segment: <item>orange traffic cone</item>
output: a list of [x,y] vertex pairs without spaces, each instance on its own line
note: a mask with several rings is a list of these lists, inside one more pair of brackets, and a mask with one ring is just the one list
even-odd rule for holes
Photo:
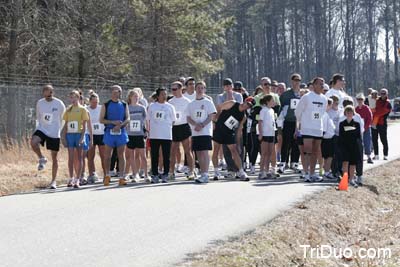
[[339,184],[338,189],[341,191],[347,191],[348,189],[348,174],[346,171],[343,175],[343,176]]

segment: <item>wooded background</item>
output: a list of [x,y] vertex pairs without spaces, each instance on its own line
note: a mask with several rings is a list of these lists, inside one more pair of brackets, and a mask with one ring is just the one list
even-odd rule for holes
[[[388,87],[391,98],[399,94],[399,28],[400,2],[396,0],[196,0],[58,0],[0,0],[0,83],[13,85],[24,84],[62,83],[64,87],[96,88],[110,81],[130,85],[138,85],[149,89],[161,84],[167,84],[181,76],[193,76],[199,79],[205,79],[210,87],[220,87],[222,79],[228,76],[244,82],[245,87],[252,91],[262,76],[268,76],[279,81],[287,82],[291,73],[300,72],[305,82],[316,75],[329,79],[333,73],[340,72],[345,74],[347,83],[346,90],[353,95],[370,87],[377,88]],[[19,104],[15,90],[7,90],[8,108]]]

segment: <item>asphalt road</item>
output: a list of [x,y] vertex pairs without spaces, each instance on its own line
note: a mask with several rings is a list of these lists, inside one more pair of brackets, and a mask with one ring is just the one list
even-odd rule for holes
[[[55,191],[45,190],[0,198],[0,266],[169,266],[186,259],[192,253],[200,251],[218,241],[251,230],[256,226],[267,222],[306,196],[329,186],[329,183],[313,184],[302,183],[297,177],[289,174],[277,180],[244,182],[236,181],[221,181],[200,185],[180,179],[173,183],[152,185],[140,184],[119,188],[115,180],[109,188],[98,184],[77,190],[62,187]],[[400,133],[400,124],[394,124],[389,127],[390,160],[400,157],[400,139],[395,137]],[[388,162],[382,160],[367,168]]]

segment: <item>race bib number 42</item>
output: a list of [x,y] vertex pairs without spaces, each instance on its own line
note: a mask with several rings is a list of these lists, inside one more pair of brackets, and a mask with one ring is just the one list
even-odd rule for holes
[[69,121],[67,124],[67,132],[70,133],[78,133],[78,121]]
[[51,124],[53,119],[53,114],[49,113],[45,113],[44,115],[43,113],[43,120],[45,124]]

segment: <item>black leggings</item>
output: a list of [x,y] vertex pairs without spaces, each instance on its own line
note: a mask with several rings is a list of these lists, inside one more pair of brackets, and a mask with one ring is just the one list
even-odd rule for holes
[[258,139],[258,134],[257,136],[256,132],[252,132],[247,134],[247,147],[246,149],[249,156],[249,161],[252,165],[253,166],[255,165],[258,154],[260,150],[260,143]]
[[377,125],[376,129],[373,129],[372,127],[372,139],[374,151],[374,154],[377,155],[379,154],[378,136],[378,134],[380,138],[383,146],[383,152],[384,156],[388,156],[388,149],[387,130],[387,125]]
[[160,146],[162,150],[164,169],[163,175],[168,175],[169,171],[170,161],[170,153],[172,140],[154,139],[150,139],[151,155],[151,167],[152,175],[158,175],[158,170],[159,150]]
[[282,131],[282,139],[281,158],[281,162],[289,163],[289,152],[290,154],[290,162],[293,163],[298,163],[300,155],[299,148],[296,141],[294,137],[296,126],[296,122],[292,122],[284,121],[284,123]]

